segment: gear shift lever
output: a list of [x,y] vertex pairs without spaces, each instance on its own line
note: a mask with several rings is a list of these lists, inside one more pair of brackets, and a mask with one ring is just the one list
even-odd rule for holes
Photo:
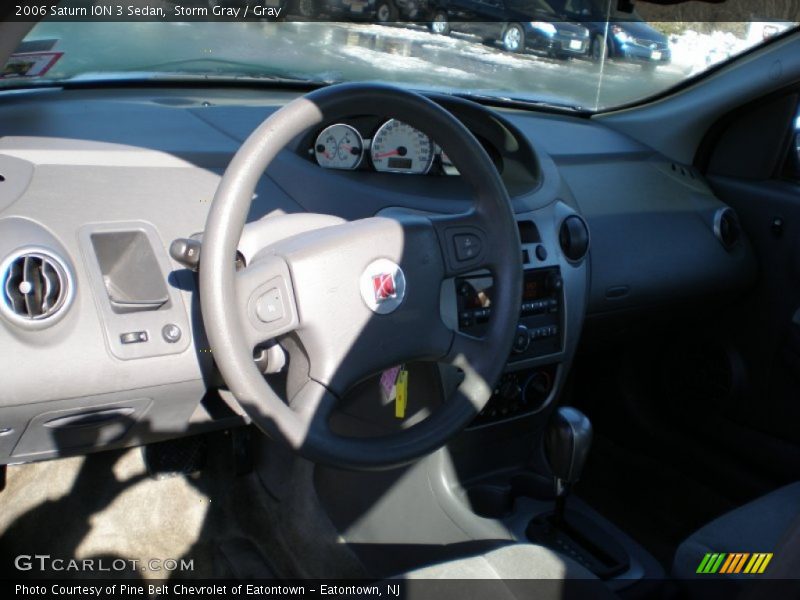
[[608,579],[625,572],[630,566],[630,557],[628,551],[596,518],[580,510],[571,510],[565,519],[565,502],[571,486],[579,479],[591,445],[593,435],[591,422],[581,411],[570,407],[561,407],[553,414],[545,432],[545,454],[555,480],[556,502],[554,512],[535,515],[525,532],[529,540],[558,552],[569,555],[602,579]]
[[545,453],[555,479],[556,503],[554,516],[556,524],[563,522],[566,498],[572,485],[578,481],[589,451],[592,440],[592,425],[588,418],[580,411],[571,407],[560,407],[550,420],[545,437]]

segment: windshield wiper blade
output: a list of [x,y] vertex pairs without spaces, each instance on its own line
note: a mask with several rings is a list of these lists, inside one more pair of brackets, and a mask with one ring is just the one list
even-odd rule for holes
[[464,92],[451,92],[451,95],[474,101],[479,103],[512,108],[521,108],[526,109],[535,108],[563,112],[587,114],[590,112],[587,108],[576,104],[567,104],[537,99],[522,98],[509,96],[495,95],[486,93]]

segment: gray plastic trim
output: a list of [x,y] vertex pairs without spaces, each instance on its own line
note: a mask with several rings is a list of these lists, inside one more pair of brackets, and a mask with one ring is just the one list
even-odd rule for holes
[[[37,404],[25,404],[3,407],[0,417],[0,430],[11,430],[0,436],[0,464],[30,460],[38,460],[113,448],[130,446],[178,437],[192,432],[194,428],[207,427],[210,423],[192,423],[191,419],[206,390],[202,379],[104,394],[83,396]],[[115,421],[128,426],[125,431],[110,439],[80,434],[76,438],[72,432],[64,432],[45,425],[52,420],[88,417],[98,412],[102,415],[106,411],[121,411]]]
[[28,187],[33,177],[34,171],[34,166],[30,162],[0,153],[0,175],[3,179],[0,182],[0,212],[8,208],[21,198]]
[[15,448],[12,456],[16,457],[36,455],[57,448],[61,451],[102,447],[123,439],[137,422],[146,414],[152,403],[150,398],[137,398],[121,402],[84,408],[50,411],[41,413],[32,419]]
[[[92,295],[102,320],[107,347],[112,355],[121,360],[137,359],[181,353],[188,349],[192,341],[187,312],[175,283],[168,281],[173,270],[165,250],[153,226],[145,222],[122,222],[105,224],[91,224],[80,228],[78,236],[84,258],[84,263],[90,278]],[[114,309],[106,288],[92,241],[93,233],[123,233],[140,232],[146,236],[158,264],[159,272],[154,275],[163,279],[168,293],[168,302],[156,310],[120,313]],[[177,342],[171,342],[163,338],[162,329],[169,324],[177,325],[183,333]],[[147,340],[143,342],[124,344],[121,338],[125,333],[146,332]]]

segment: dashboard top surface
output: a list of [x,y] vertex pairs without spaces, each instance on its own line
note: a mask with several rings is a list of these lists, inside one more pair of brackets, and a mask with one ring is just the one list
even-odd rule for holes
[[[188,159],[204,154],[220,157],[231,155],[260,122],[282,105],[302,94],[244,89],[231,90],[197,89],[130,90],[125,89],[77,90],[50,89],[0,94],[0,136],[42,136],[129,145],[165,152]],[[647,148],[634,140],[585,118],[497,108],[488,110],[510,119],[537,148],[554,157],[587,157],[613,154],[635,156],[648,152]],[[218,164],[224,167],[224,160],[218,160]]]

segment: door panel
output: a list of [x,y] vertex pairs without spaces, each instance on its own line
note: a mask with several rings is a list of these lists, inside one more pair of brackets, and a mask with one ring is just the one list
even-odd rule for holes
[[714,178],[713,183],[716,193],[736,210],[758,257],[760,278],[752,299],[748,301],[739,326],[746,334],[742,350],[749,368],[754,405],[749,407],[748,421],[753,424],[759,423],[765,431],[800,443],[798,424],[800,420],[800,186],[787,182],[757,182],[739,181],[728,178]]
[[[797,479],[800,468],[800,367],[800,180],[786,177],[788,164],[798,165],[796,96],[785,96],[754,108],[732,123],[718,139],[728,146],[715,149],[709,163],[713,172],[715,164],[725,165],[726,175],[707,174],[716,194],[737,212],[744,232],[752,244],[760,266],[757,287],[748,295],[723,319],[722,326],[730,335],[742,360],[745,377],[742,398],[726,415],[730,419],[731,433],[738,427],[754,434],[762,443],[751,451],[749,461],[754,468],[787,481]],[[774,164],[752,164],[738,168],[739,176],[733,176],[737,152],[743,157],[775,156]],[[730,445],[746,441],[748,435],[730,435]]]

